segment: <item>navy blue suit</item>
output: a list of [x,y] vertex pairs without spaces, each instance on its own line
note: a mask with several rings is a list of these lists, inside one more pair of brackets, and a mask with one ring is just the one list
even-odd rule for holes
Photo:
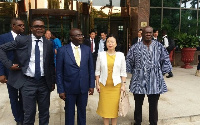
[[58,49],[57,58],[56,62],[57,62],[56,66],[56,70],[57,88],[59,94],[62,93],[66,93],[65,106],[65,125],[74,125],[75,105],[76,104],[77,105],[77,109],[78,125],[86,125],[86,110],[88,95],[89,88],[94,88],[95,86],[95,82],[94,78],[95,78],[94,74],[93,61],[91,50],[88,46],[84,45],[80,45],[81,53],[81,57],[80,68],[77,64],[75,60],[74,54],[70,43]]
[[[19,90],[19,89],[14,88],[12,84],[17,80],[14,78],[9,78],[9,74],[10,70],[5,67],[4,67],[2,63],[0,61],[0,76],[5,75],[7,78],[8,79],[7,86],[10,100],[12,112],[16,122],[23,122],[24,116],[22,100],[21,94]],[[4,44],[5,43],[13,41],[14,39],[11,32],[10,32],[0,35],[0,45]],[[13,64],[18,64],[16,60],[13,60],[14,56],[13,51],[10,51],[6,53],[8,58],[8,59],[13,61]]]

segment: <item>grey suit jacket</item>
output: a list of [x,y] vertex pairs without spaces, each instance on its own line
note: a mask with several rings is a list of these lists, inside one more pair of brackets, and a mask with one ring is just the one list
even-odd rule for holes
[[[10,67],[14,64],[19,64],[19,67],[22,69],[18,71],[10,71],[8,80],[8,84],[9,84],[15,88],[17,89],[21,88],[26,81],[26,79],[24,75],[26,73],[29,63],[31,55],[32,46],[32,42],[31,35],[27,35],[29,36],[17,36],[15,39],[15,41],[9,42],[0,46],[0,60],[6,68],[10,69]],[[43,55],[44,69],[44,73],[47,85],[51,91],[52,85],[53,84],[55,84],[55,72],[54,61],[53,46],[51,41],[48,41],[44,36],[43,39]],[[7,58],[6,53],[8,51],[10,51],[13,50],[15,55],[14,58],[13,62]]]

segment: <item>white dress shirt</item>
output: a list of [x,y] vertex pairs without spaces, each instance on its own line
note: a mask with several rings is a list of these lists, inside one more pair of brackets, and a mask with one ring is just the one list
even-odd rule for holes
[[98,52],[100,52],[104,51],[104,47],[106,39],[105,40],[101,39],[99,43],[99,48]]
[[138,42],[141,42],[142,38],[142,37],[139,38],[138,36]]
[[[35,49],[36,41],[34,40],[38,40],[33,34],[31,34],[32,43],[32,47],[30,60],[29,65],[25,74],[26,75],[32,77],[36,76],[35,75]],[[42,37],[39,39],[40,41],[38,43],[38,44],[40,52],[40,64],[41,76],[44,76],[44,68],[43,63],[44,65],[43,58],[43,39]]]
[[11,33],[14,39],[15,41],[15,39],[18,34],[17,34],[11,30]]
[[166,49],[169,45],[168,39],[166,34],[165,36],[164,34],[163,39],[164,46]]
[[[75,46],[71,41],[71,45],[73,52],[75,58]],[[81,49],[79,44],[78,48],[80,60],[81,62]]]
[[95,51],[95,44],[94,39],[92,39],[90,38],[91,45],[93,40],[93,49],[92,53],[96,52]]
[[153,35],[153,40],[157,40],[156,41],[158,40],[156,36],[155,38]]

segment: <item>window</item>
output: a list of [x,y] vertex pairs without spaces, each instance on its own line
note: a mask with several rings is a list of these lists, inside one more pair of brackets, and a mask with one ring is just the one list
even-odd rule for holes
[[123,31],[123,26],[118,26],[118,31]]

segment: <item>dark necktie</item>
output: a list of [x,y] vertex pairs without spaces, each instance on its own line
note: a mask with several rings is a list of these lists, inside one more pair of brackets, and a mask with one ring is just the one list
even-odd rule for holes
[[91,41],[91,51],[93,54],[93,38]]
[[38,43],[40,40],[38,39],[39,40],[34,40],[36,41],[35,50],[35,79],[38,80],[41,78],[41,74],[40,65],[40,53]]

